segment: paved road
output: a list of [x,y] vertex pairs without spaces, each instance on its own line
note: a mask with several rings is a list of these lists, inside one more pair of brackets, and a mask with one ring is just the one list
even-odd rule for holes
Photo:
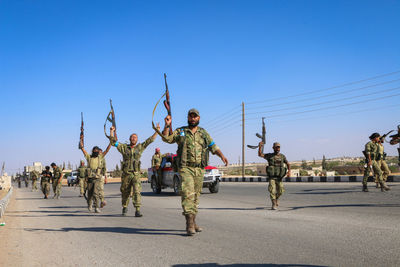
[[349,183],[288,183],[279,211],[272,211],[266,197],[266,185],[259,183],[223,183],[219,194],[210,194],[207,189],[202,195],[198,222],[204,227],[205,231],[193,237],[186,237],[184,218],[181,214],[180,199],[168,191],[159,196],[152,194],[148,184],[143,185],[143,218],[135,218],[131,207],[128,217],[121,217],[119,184],[109,184],[105,187],[108,204],[100,215],[88,212],[83,198],[78,197],[78,189],[63,187],[63,198],[44,200],[39,192],[31,192],[26,188],[16,189],[5,218],[7,225],[0,229],[0,248],[7,244],[8,250],[2,250],[0,258],[8,266],[192,266],[196,264],[203,266],[380,266],[400,266],[400,184],[393,184],[392,191],[383,193],[372,187],[370,193],[361,193],[361,185]]

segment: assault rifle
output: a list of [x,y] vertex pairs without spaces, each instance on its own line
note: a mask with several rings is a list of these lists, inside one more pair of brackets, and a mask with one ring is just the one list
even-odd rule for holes
[[380,139],[381,143],[385,143],[383,142],[387,139],[385,139],[388,135],[394,131],[395,130],[392,130],[387,133],[381,136]]
[[84,146],[84,125],[83,116],[83,112],[81,112],[81,121],[80,136],[80,141],[78,147],[80,149],[82,149]]
[[115,138],[117,138],[116,129],[115,114],[112,103],[112,101],[110,98],[110,107],[111,109],[106,118],[104,126],[104,131],[105,135],[109,140],[111,137],[107,135],[106,128],[107,121],[111,122],[112,125],[115,129]]
[[398,133],[393,135],[389,136],[391,138],[390,143],[391,145],[395,145],[399,143],[400,143],[400,125],[396,126],[398,127]]
[[[261,139],[264,144],[262,148],[262,152],[264,150],[264,146],[266,142],[266,130],[265,123],[264,121],[265,117],[262,117],[262,134],[256,133],[256,136]],[[258,148],[258,144],[257,146],[250,145],[246,145],[250,148],[252,149],[256,149]]]
[[[169,116],[171,116],[171,112],[170,99],[169,91],[167,81],[167,76],[164,72],[164,76],[166,91],[165,95],[166,99],[163,102]],[[172,122],[169,128],[169,133],[171,136],[173,132],[172,129]]]

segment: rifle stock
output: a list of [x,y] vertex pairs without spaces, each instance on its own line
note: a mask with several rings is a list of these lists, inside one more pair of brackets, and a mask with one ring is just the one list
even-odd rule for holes
[[[165,107],[167,111],[167,114],[172,117],[171,113],[170,98],[168,86],[167,81],[167,76],[165,72],[164,74],[164,78],[166,90],[165,96],[166,98],[163,102]],[[169,134],[171,135],[173,131],[172,128],[172,122],[169,128]]]
[[83,116],[83,112],[81,112],[81,121],[80,136],[80,140],[78,146],[79,149],[82,149],[84,146],[84,125]]

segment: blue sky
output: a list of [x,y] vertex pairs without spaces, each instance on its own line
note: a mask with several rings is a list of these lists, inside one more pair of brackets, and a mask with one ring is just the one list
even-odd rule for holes
[[[295,160],[342,156],[361,156],[361,151],[371,132],[382,132],[397,128],[398,120],[400,84],[400,37],[399,1],[48,1],[0,1],[0,77],[2,126],[0,161],[5,161],[8,172],[13,172],[34,161],[78,163],[83,154],[77,149],[81,110],[85,117],[85,144],[88,149],[95,145],[106,147],[107,141],[103,132],[103,124],[109,109],[108,99],[112,97],[117,118],[118,135],[121,141],[127,140],[131,132],[138,132],[140,142],[151,135],[151,114],[154,106],[164,89],[163,72],[167,73],[170,90],[174,126],[186,125],[186,111],[195,106],[201,112],[201,123],[210,133],[231,162],[237,162],[241,152],[241,103],[245,102],[246,116],[246,144],[256,144],[262,115],[267,117],[267,149],[277,140],[289,160]],[[162,144],[159,138],[143,155],[142,166],[148,166],[155,147],[161,147],[162,152],[174,152],[176,146]],[[114,147],[108,156],[108,165],[111,170],[121,158]],[[260,162],[254,150],[246,149],[246,162]],[[328,88],[389,73],[393,74],[342,87]],[[161,122],[166,111],[160,106],[156,112],[156,120]],[[386,145],[386,149],[392,156],[397,154],[395,146]],[[221,163],[214,156],[212,164]]]

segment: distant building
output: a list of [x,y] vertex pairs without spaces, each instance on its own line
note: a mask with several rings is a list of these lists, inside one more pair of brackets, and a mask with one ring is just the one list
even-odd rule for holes
[[31,166],[24,166],[24,171],[25,173],[29,173],[33,171],[34,170],[38,171],[40,173],[42,172],[44,168],[43,167],[41,162],[33,162],[33,165]]

